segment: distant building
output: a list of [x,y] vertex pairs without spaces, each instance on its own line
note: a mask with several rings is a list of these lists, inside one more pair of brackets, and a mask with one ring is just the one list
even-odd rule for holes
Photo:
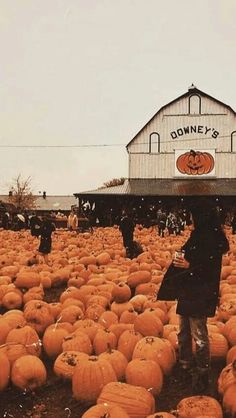
[[[77,202],[75,196],[49,195],[48,195],[44,192],[42,195],[36,196],[36,208],[33,210],[35,211],[40,215],[53,212],[57,213],[58,211],[67,214],[71,211],[71,208],[76,206]],[[3,203],[8,204],[9,200],[9,195],[0,195],[0,199]]]
[[160,205],[164,204],[170,207],[177,204],[187,205],[194,199],[207,196],[228,208],[236,207],[236,113],[231,107],[203,92],[192,85],[187,92],[162,107],[145,125],[126,146],[129,157],[128,177],[123,185],[75,193],[81,208],[86,200],[93,206],[97,208],[97,213],[107,212],[114,218],[114,212],[118,213],[124,205],[137,208],[154,206],[155,210]]

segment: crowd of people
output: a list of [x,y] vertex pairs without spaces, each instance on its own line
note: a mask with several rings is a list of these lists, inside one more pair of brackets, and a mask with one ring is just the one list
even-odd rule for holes
[[[177,300],[177,312],[180,317],[178,337],[179,355],[179,368],[183,379],[191,376],[192,381],[193,393],[198,394],[205,394],[209,383],[210,359],[209,339],[207,325],[207,318],[214,316],[219,296],[219,287],[222,256],[229,251],[229,244],[223,229],[221,211],[216,206],[195,206],[189,209],[175,209],[167,211],[160,207],[156,214],[155,223],[151,226],[156,228],[156,233],[161,237],[180,235],[187,225],[193,226],[190,236],[174,257],[164,276],[161,286],[157,294],[157,300]],[[28,227],[32,235],[39,238],[38,251],[34,258],[40,257],[44,263],[50,264],[48,257],[51,251],[52,243],[52,235],[56,228],[53,218],[48,216],[38,216],[36,212],[29,215],[18,213],[12,219],[13,229],[17,230]],[[144,251],[141,245],[134,239],[134,235],[137,219],[132,209],[124,208],[117,223],[123,239],[123,245],[126,251],[126,257],[134,258]],[[78,231],[79,222],[77,212],[72,210],[67,219],[67,230],[72,231]],[[236,214],[227,213],[223,221],[232,227],[232,233],[236,235]],[[11,226],[10,215],[6,212],[2,219],[2,227],[8,230]],[[192,338],[195,342],[196,350],[192,352]]]

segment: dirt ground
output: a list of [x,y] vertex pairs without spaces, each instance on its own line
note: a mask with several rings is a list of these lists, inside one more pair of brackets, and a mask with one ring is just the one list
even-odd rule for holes
[[[48,360],[46,357],[41,357],[48,371],[47,384],[41,388],[34,392],[29,393],[25,393],[10,385],[0,396],[0,418],[58,418],[80,418],[83,414],[91,405],[81,403],[72,398],[72,394],[71,383],[63,381],[54,375],[53,370],[53,361]],[[177,371],[173,370],[171,376],[165,379],[161,393],[156,400],[156,411],[164,411],[169,412],[176,409],[178,402],[183,398],[187,396],[191,396],[191,385],[187,382],[180,381]],[[210,390],[209,395],[214,397],[219,400],[217,392],[217,388],[216,384],[218,376],[225,363],[212,363]],[[63,289],[50,289],[47,293],[45,299],[48,302],[52,302],[57,301],[59,296]]]

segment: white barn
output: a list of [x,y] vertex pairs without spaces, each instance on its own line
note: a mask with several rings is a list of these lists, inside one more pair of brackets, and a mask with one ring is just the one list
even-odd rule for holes
[[188,91],[162,107],[144,126],[126,146],[129,157],[128,177],[123,185],[78,193],[74,193],[80,202],[86,200],[93,202],[105,202],[109,206],[121,204],[126,204],[131,200],[137,205],[144,200],[155,203],[164,199],[187,199],[194,196],[211,196],[217,200],[222,199],[231,206],[236,204],[236,113],[230,106],[201,91],[192,84]]

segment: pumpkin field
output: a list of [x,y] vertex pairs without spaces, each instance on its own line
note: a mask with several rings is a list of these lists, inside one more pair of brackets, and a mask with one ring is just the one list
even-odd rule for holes
[[40,242],[26,230],[18,231],[0,230],[0,386],[1,395],[0,417],[9,418],[81,418],[226,418],[236,418],[236,235],[232,235],[231,228],[226,226],[225,232],[230,244],[230,251],[223,256],[220,289],[220,300],[215,317],[208,319],[211,360],[211,373],[209,393],[203,396],[191,396],[191,382],[181,380],[177,368],[178,350],[177,337],[179,320],[176,310],[176,302],[157,301],[156,296],[165,272],[171,262],[174,252],[180,248],[189,236],[192,227],[186,227],[180,236],[170,235],[160,238],[154,227],[146,228],[136,224],[134,236],[145,251],[133,259],[126,258],[121,234],[118,227],[97,227],[91,232],[80,233],[59,229],[53,234],[52,247],[48,264],[36,253]]

